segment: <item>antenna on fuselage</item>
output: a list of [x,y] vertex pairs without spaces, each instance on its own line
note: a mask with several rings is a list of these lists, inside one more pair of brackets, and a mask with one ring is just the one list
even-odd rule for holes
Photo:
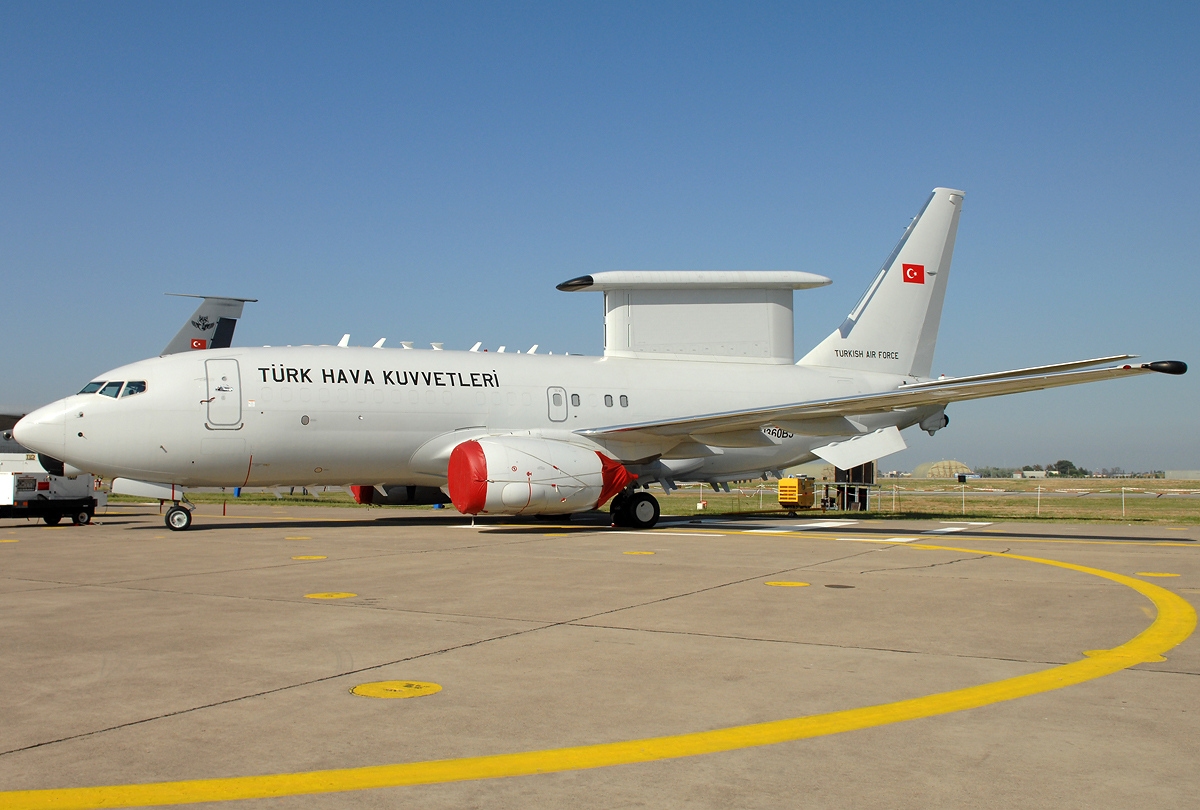
[[337,345],[339,347],[348,347],[350,337],[350,333],[345,333]]

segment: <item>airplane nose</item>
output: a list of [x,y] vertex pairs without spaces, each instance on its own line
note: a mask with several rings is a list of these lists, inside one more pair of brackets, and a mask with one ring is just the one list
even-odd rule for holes
[[39,453],[58,459],[62,458],[65,448],[65,412],[62,402],[57,402],[34,411],[17,422],[13,429],[13,437],[20,444]]

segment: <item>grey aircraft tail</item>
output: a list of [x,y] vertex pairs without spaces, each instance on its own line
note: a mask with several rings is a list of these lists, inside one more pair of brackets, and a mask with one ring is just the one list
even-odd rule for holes
[[228,348],[231,344],[237,320],[241,317],[244,303],[258,301],[251,299],[167,293],[179,297],[203,298],[202,302],[176,335],[162,351],[161,356],[193,350]]

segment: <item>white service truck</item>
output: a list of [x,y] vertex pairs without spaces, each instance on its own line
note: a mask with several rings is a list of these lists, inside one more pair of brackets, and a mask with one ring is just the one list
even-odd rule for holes
[[94,477],[88,473],[72,477],[55,475],[45,471],[33,455],[0,454],[0,514],[0,518],[41,518],[47,525],[55,525],[68,516],[77,526],[91,522],[97,508],[107,500],[104,494],[94,492]]

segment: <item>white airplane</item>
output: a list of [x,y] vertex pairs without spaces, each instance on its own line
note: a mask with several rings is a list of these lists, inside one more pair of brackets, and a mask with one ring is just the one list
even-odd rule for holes
[[768,475],[818,457],[846,469],[905,448],[901,430],[915,426],[932,434],[948,424],[947,403],[1148,373],[1185,374],[1187,365],[1176,360],[1131,365],[1123,355],[949,379],[929,377],[964,192],[935,188],[857,305],[837,329],[796,363],[793,357],[792,291],[826,285],[830,279],[803,272],[617,271],[574,278],[558,286],[561,291],[603,291],[606,306],[603,357],[325,346],[225,348],[167,353],[103,373],[80,392],[31,413],[13,428],[18,441],[75,469],[114,478],[114,489],[173,500],[165,522],[176,531],[192,524],[187,486],[395,485],[442,488],[462,514],[569,514],[610,505],[615,524],[651,528],[659,517],[659,505],[646,488],[656,482],[668,491],[684,481],[719,485]]

